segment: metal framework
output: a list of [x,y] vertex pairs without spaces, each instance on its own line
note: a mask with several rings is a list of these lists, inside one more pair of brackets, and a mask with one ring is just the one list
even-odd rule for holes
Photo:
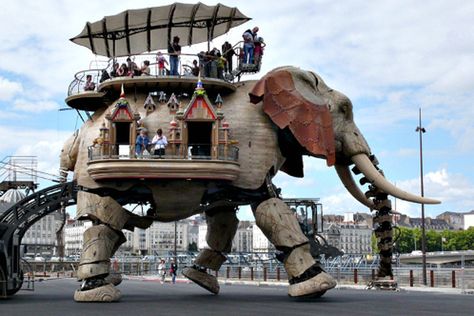
[[68,182],[49,187],[28,196],[10,208],[0,215],[0,293],[2,284],[6,284],[5,290],[7,295],[12,295],[20,289],[23,281],[23,275],[20,265],[20,247],[21,241],[25,233],[29,228],[43,217],[55,211],[67,206],[76,204],[77,193],[78,189],[74,182]]

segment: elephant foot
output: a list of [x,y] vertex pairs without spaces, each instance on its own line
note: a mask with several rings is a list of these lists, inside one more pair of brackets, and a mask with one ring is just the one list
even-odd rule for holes
[[77,302],[111,302],[118,301],[121,296],[121,292],[112,284],[106,283],[104,279],[88,279],[90,280],[85,280],[80,289],[76,290],[74,294],[74,300]]
[[214,294],[218,294],[220,287],[218,283],[217,278],[201,270],[196,267],[187,267],[182,270],[183,275],[200,286]]
[[105,279],[105,283],[109,283],[114,285],[115,286],[119,286],[117,285],[121,284],[121,283],[123,279],[121,274],[119,273],[110,273]]
[[328,290],[334,288],[337,284],[333,277],[328,274],[317,265],[310,268],[298,278],[294,278],[290,280],[290,284],[288,290],[288,295],[292,297],[319,297],[323,295]]

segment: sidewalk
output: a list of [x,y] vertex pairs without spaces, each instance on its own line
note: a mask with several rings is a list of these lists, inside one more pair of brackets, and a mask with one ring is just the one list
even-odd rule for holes
[[[466,294],[474,295],[474,289],[465,289],[464,291],[460,288],[451,288],[423,287],[419,286],[415,287],[407,287],[403,286],[398,288],[401,291],[426,292],[444,294],[451,294],[455,295]],[[219,279],[219,283],[222,285],[237,285],[268,286],[288,286],[288,282],[284,281],[259,281],[227,279]],[[123,275],[123,280],[139,280],[151,282],[160,282],[161,278],[157,275],[139,276]],[[366,285],[338,284],[335,289],[338,290],[350,289],[367,290]],[[180,277],[176,277],[176,283],[194,283],[186,278]],[[167,277],[165,279],[165,283],[171,283],[171,278]]]

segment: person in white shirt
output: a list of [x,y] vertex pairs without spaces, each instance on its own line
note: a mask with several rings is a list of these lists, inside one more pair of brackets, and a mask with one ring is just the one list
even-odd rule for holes
[[161,259],[161,260],[158,266],[158,271],[160,278],[160,282],[162,285],[165,281],[166,271],[166,267],[165,260]]
[[167,140],[166,136],[163,135],[162,130],[161,128],[157,130],[157,133],[152,140],[152,145],[154,145],[154,155],[159,157],[160,158],[165,155],[165,149],[168,143]]

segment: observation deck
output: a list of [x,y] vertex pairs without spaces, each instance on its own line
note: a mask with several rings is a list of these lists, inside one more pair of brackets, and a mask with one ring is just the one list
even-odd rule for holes
[[[82,70],[76,73],[68,88],[68,95],[65,101],[70,107],[80,110],[93,111],[108,105],[119,96],[122,85],[128,90],[151,92],[156,91],[174,91],[178,90],[192,95],[197,80],[196,71],[193,75],[193,61],[198,61],[201,80],[209,93],[227,94],[236,91],[235,79],[240,80],[240,76],[245,73],[257,73],[260,69],[261,61],[255,64],[244,64],[240,57],[242,53],[241,43],[237,43],[232,49],[236,52],[235,60],[236,68],[229,72],[220,74],[217,71],[214,57],[200,54],[181,54],[178,70],[179,75],[170,76],[167,72],[160,74],[158,63],[156,62],[157,54],[153,53],[147,53],[131,56],[132,61],[140,68],[145,62],[149,63],[150,74],[113,76],[113,64],[127,64],[126,57],[119,57],[95,62],[86,70]],[[88,75],[92,78],[93,87],[90,91],[85,88]],[[168,59],[170,54],[161,53]]]
[[137,179],[141,180],[152,179],[218,180],[227,181],[232,181],[236,180],[240,171],[240,166],[238,162],[238,148],[234,146],[226,146],[222,145],[214,146],[194,144],[193,146],[189,146],[186,152],[182,153],[178,150],[173,153],[160,156],[148,154],[146,151],[144,155],[139,156],[134,153],[134,148],[127,146],[103,145],[89,147],[89,160],[87,170],[90,176],[96,181],[110,181],[128,179]]

